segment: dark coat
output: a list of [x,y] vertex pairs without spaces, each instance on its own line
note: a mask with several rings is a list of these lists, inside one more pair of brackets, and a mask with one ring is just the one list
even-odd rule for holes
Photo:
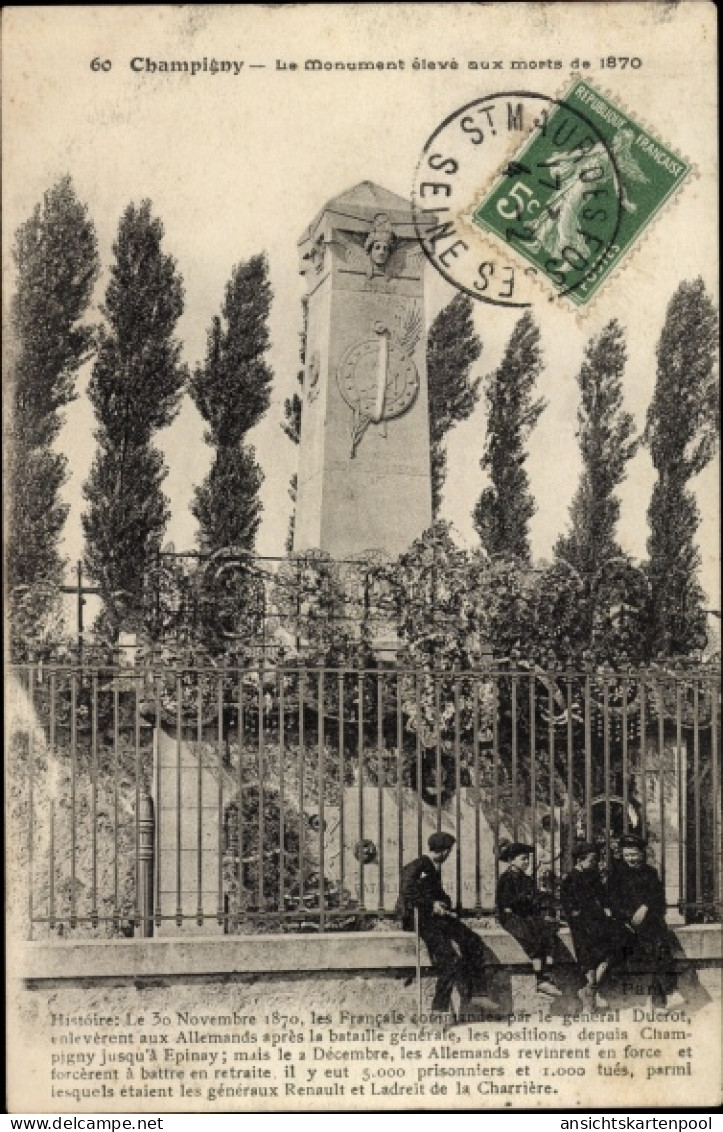
[[409,931],[414,930],[414,908],[419,911],[420,931],[433,916],[432,908],[435,902],[441,902],[447,909],[451,908],[451,900],[444,890],[439,872],[432,860],[425,855],[407,864],[402,870],[400,881],[400,894],[398,904],[398,913],[403,929]]
[[[663,1003],[666,995],[672,992],[676,984],[676,972],[671,938],[665,922],[665,891],[656,870],[646,863],[634,868],[624,864],[616,870],[610,886],[610,897],[614,913],[623,922],[631,926],[627,951],[627,959],[629,964],[648,972],[652,977],[651,991],[655,1002]],[[648,910],[641,925],[633,929],[631,923],[632,917],[641,905],[646,905]]]
[[632,868],[625,864],[617,868],[611,878],[610,887],[610,900],[614,912],[623,922],[629,922],[639,907],[644,904],[649,908],[640,930],[646,934],[651,932],[656,934],[665,930],[665,894],[662,883],[655,869],[646,863],[636,868]]
[[544,914],[547,900],[536,888],[533,878],[518,868],[510,867],[500,876],[497,887],[497,901],[498,917],[501,924],[519,943],[530,959],[542,959],[552,955],[555,947],[556,933],[555,926],[547,921]]
[[439,872],[430,857],[422,856],[404,867],[401,874],[397,913],[405,930],[414,930],[414,908],[419,912],[419,933],[427,948],[431,962],[436,969],[438,976],[431,1008],[433,1012],[449,1011],[452,988],[457,985],[464,996],[475,993],[484,993],[486,989],[486,956],[484,946],[479,936],[455,916],[434,914],[433,905],[438,902],[450,911],[452,902],[444,890]]
[[610,961],[620,955],[625,946],[628,933],[624,927],[612,917],[610,901],[599,872],[574,868],[562,881],[560,892],[562,907],[571,932],[577,961],[584,970],[590,970],[606,960]]
[[500,876],[497,887],[497,906],[501,919],[511,913],[521,916],[537,915],[542,909],[542,901],[531,876],[517,868],[509,868]]

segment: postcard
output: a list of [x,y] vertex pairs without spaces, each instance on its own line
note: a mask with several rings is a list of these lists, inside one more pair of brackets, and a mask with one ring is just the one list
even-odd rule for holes
[[3,138],[7,898],[9,1111],[16,1113],[286,1112],[690,1108],[721,1103],[720,649],[717,324],[717,72],[715,8],[701,1],[524,3],[11,7],[3,11]]

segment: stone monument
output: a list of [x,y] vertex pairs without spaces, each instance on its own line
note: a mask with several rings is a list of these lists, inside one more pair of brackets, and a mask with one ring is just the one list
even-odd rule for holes
[[397,556],[432,523],[424,293],[424,257],[415,235],[410,204],[401,197],[366,181],[327,203],[299,240],[301,271],[306,281],[305,369],[294,541],[294,550],[320,548],[339,560],[373,548]]

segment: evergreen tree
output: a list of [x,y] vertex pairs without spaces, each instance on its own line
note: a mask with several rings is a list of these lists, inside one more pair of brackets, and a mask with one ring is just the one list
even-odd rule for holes
[[695,537],[700,519],[697,503],[687,484],[702,471],[714,456],[718,425],[719,399],[716,371],[717,313],[701,279],[681,283],[669,304],[657,351],[657,378],[653,398],[648,410],[645,436],[657,474],[648,514],[650,528],[648,569],[652,595],[651,648],[654,654],[686,654],[706,644],[706,618],[703,609],[703,595],[697,576],[701,560]]
[[93,327],[80,324],[90,302],[98,270],[96,235],[85,206],[78,201],[71,179],[66,177],[45,193],[43,202],[17,231],[12,254],[17,268],[17,288],[11,303],[11,321],[16,338],[9,368],[11,383],[8,414],[6,472],[8,489],[6,557],[12,656],[24,660],[30,640],[40,637],[47,619],[53,616],[58,603],[64,563],[57,547],[68,509],[58,496],[67,476],[67,458],[49,448],[63,425],[63,408],[76,398],[75,383],[78,371],[93,349]]
[[255,448],[249,444],[219,448],[209,472],[202,485],[195,489],[195,496],[191,506],[192,513],[199,523],[200,533],[199,545],[202,551],[209,553],[224,547],[234,546],[248,550],[253,549],[262,511],[259,495],[263,474],[255,458]]
[[[302,409],[303,405],[302,398],[295,391],[290,398],[284,398],[284,418],[280,426],[285,435],[296,445],[300,444]],[[289,525],[285,542],[286,553],[291,553],[293,549],[295,526],[295,508],[297,495],[298,481],[298,474],[294,472],[290,478],[288,493],[294,505],[289,521]],[[298,381],[303,390],[303,368],[297,376]]]
[[528,311],[515,325],[500,366],[487,380],[485,394],[488,413],[488,435],[480,467],[489,472],[491,484],[482,493],[473,513],[473,521],[484,548],[489,554],[506,556],[528,561],[530,556],[528,525],[535,509],[524,464],[527,458],[525,444],[546,404],[543,398],[533,399],[534,386],[542,368],[539,330]]
[[439,313],[431,325],[427,340],[427,371],[429,404],[432,504],[433,518],[438,517],[447,465],[445,438],[454,425],[470,417],[478,400],[481,378],[470,379],[470,371],[482,352],[482,344],[474,329],[472,314],[472,299],[459,292]]
[[[300,442],[303,401],[304,378],[306,357],[306,348],[308,325],[308,300],[306,296],[302,300],[302,329],[300,333],[299,356],[301,367],[297,374],[297,381],[303,394],[294,392],[291,398],[284,398],[284,418],[279,426],[291,442],[298,446]],[[288,492],[294,506],[291,513],[285,543],[285,550],[290,555],[293,550],[295,527],[295,512],[298,484],[298,473],[293,473],[290,479]]]
[[139,207],[130,204],[121,218],[103,312],[109,324],[101,330],[97,357],[89,387],[89,396],[99,424],[95,434],[98,446],[84,494],[89,506],[82,519],[86,540],[86,562],[89,575],[98,583],[113,634],[123,624],[139,628],[143,619],[144,583],[157,556],[170,512],[161,488],[166,472],[162,455],[152,445],[153,435],[175,419],[187,373],[180,361],[181,345],[173,333],[183,309],[183,284],[174,259],[162,251],[163,227],[161,221],[152,217],[150,201],[143,201]]
[[623,553],[614,535],[621,507],[614,491],[624,478],[627,463],[637,451],[633,417],[623,410],[622,378],[626,359],[624,333],[617,321],[613,319],[586,347],[584,360],[577,378],[580,394],[577,432],[583,465],[580,483],[570,508],[571,530],[557,541],[554,555],[564,559],[580,573],[589,591],[602,563]]
[[269,348],[268,317],[272,296],[266,257],[261,253],[236,266],[227,285],[221,316],[214,319],[209,333],[205,362],[196,369],[190,384],[191,395],[207,427],[203,439],[217,450],[214,463],[202,485],[196,489],[192,512],[200,524],[199,544],[207,553],[231,545],[253,551],[262,508],[259,495],[263,474],[256,460],[253,447],[245,443],[246,434],[262,419],[269,406],[272,372],[263,357]]

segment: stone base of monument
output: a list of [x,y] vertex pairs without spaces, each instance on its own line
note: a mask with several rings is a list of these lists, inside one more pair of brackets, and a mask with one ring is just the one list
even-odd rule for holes
[[[476,811],[476,793],[472,788],[460,790],[458,822],[456,802],[440,811],[424,803],[420,806],[418,794],[412,788],[349,786],[344,792],[341,806],[326,806],[324,812],[326,827],[323,842],[324,873],[328,878],[340,884],[368,911],[393,910],[398,892],[401,866],[428,851],[428,837],[439,828],[454,834],[458,842],[444,869],[443,879],[446,890],[456,905],[459,890],[461,904],[466,908],[482,907],[491,908],[494,904],[496,882],[493,829],[485,815]],[[320,845],[311,837],[306,850],[319,861],[322,855]]]
[[[440,828],[456,837],[456,844],[443,870],[443,883],[454,904],[468,911],[493,909],[499,865],[495,857],[495,840],[514,836],[508,813],[494,812],[490,796],[466,785],[435,805],[409,786],[374,785],[359,777],[323,808],[323,823],[311,824],[318,805],[308,792],[304,808],[309,827],[304,838],[304,874],[307,879],[304,895],[310,898],[312,873],[321,874],[368,913],[393,914],[402,866],[427,851],[429,836]],[[156,747],[154,799],[156,817],[155,914],[163,917],[155,935],[217,935],[227,931],[217,914],[224,914],[226,893],[223,872],[225,847],[224,808],[237,795],[219,762],[217,744],[189,742],[160,731]],[[666,774],[664,806],[660,798],[661,782],[650,772],[645,783],[636,778],[630,788],[647,801],[646,824],[649,841],[649,860],[664,878],[671,926],[681,922],[676,906],[681,897],[681,861],[685,856],[678,829],[679,807],[677,776]],[[532,839],[532,813],[521,805],[514,837],[534,841],[538,885],[551,873],[558,879],[569,866],[567,811],[557,809],[553,839],[542,829],[543,807],[538,806]],[[299,783],[292,788],[288,765],[285,792],[287,818],[302,818],[295,806]],[[605,798],[595,800],[595,837],[604,833]],[[655,766],[651,749],[646,765]]]
[[[220,828],[218,770],[210,765],[204,765],[203,745],[189,744],[159,730],[155,756],[157,761],[154,776],[156,794],[155,807],[157,825],[157,891],[155,912],[163,917],[154,934],[162,935],[177,934],[210,936],[224,933],[223,925],[208,915],[219,904]],[[200,924],[200,912],[206,913]],[[183,916],[179,925],[175,916]]]

